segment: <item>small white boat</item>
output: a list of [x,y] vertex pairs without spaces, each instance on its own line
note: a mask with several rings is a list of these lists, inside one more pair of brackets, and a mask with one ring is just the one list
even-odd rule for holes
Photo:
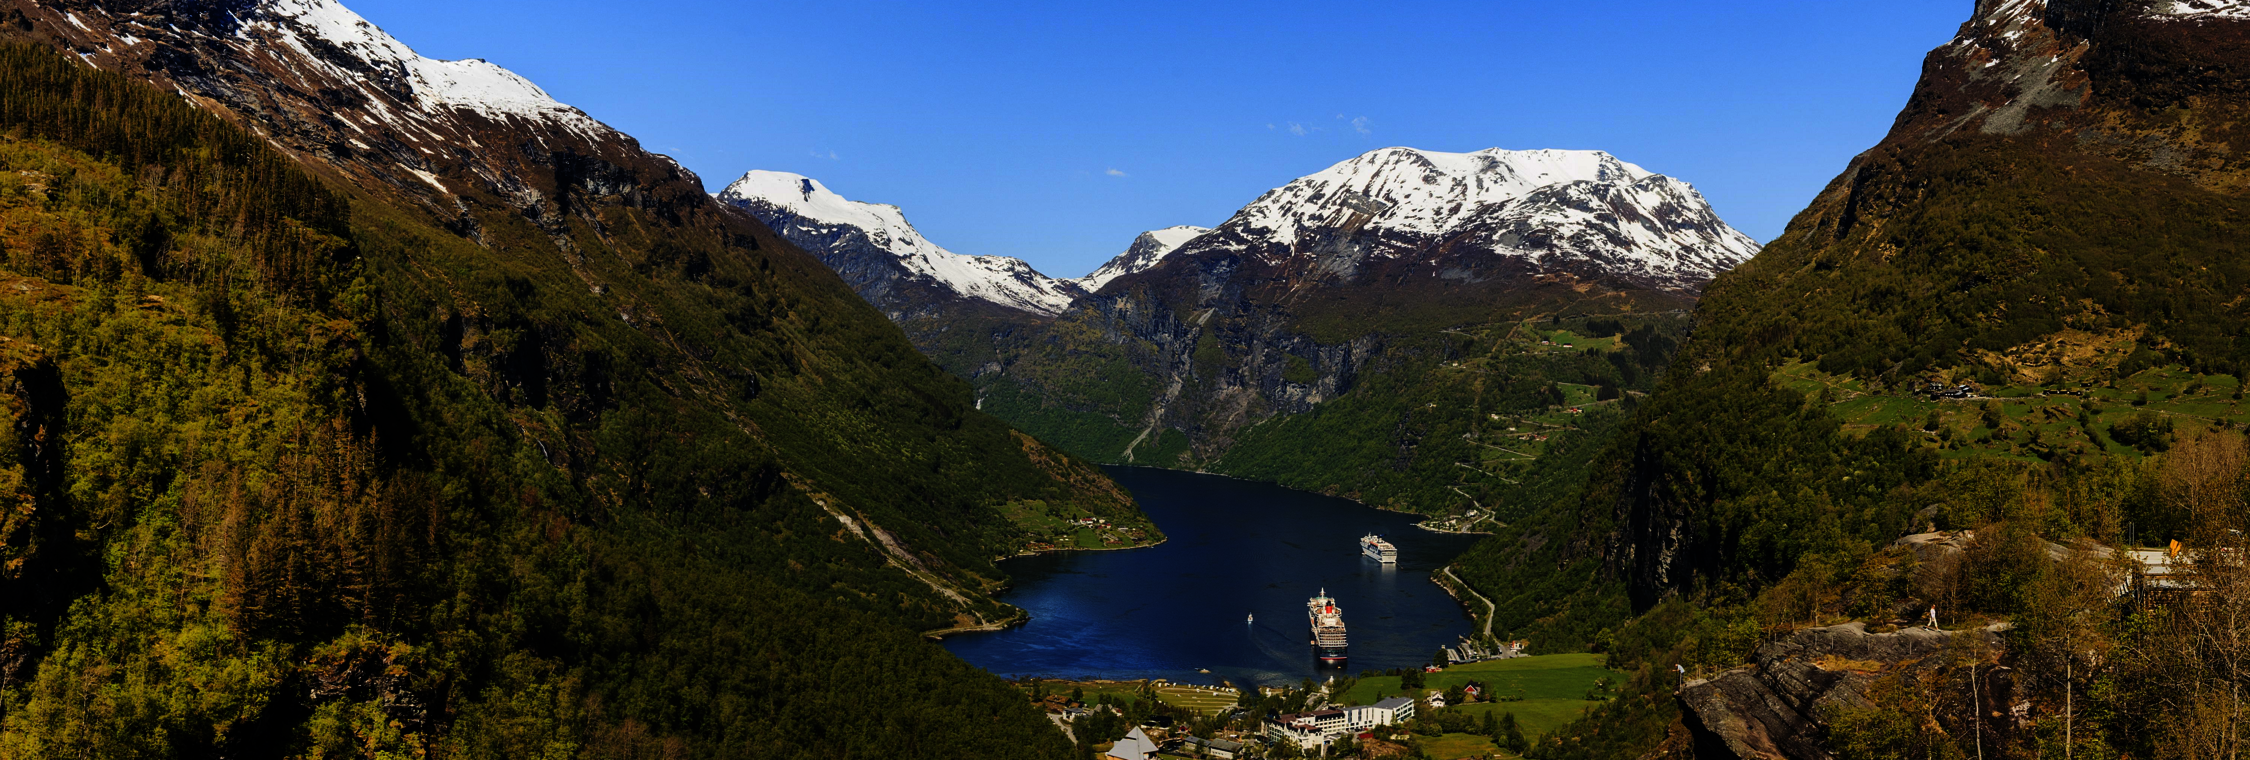
[[1246,623],[1254,624],[1254,613],[1246,616]]

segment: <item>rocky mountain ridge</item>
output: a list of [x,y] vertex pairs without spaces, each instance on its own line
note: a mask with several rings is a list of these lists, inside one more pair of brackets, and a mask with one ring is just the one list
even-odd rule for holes
[[456,233],[484,242],[485,208],[523,217],[574,257],[582,255],[576,229],[607,235],[598,206],[619,203],[672,217],[710,203],[695,175],[670,158],[643,150],[637,141],[556,100],[523,77],[484,60],[439,61],[420,54],[334,0],[224,0],[220,2],[172,2],[165,0],[12,0],[5,4],[24,32],[104,69],[133,72],[240,125],[253,129],[325,174],[341,177],[392,202],[412,205],[443,221]]
[[1008,257],[962,255],[937,246],[914,229],[898,206],[849,201],[812,178],[784,172],[750,171],[715,196],[721,202],[748,211],[794,243],[816,255],[845,278],[862,296],[899,322],[932,315],[956,299],[980,301],[1037,316],[1058,315],[1085,292],[1077,282],[1047,277],[1022,260]]
[[1430,276],[1456,281],[1566,273],[1572,277],[1612,280],[1626,287],[1687,292],[1757,254],[1758,243],[1723,223],[1694,187],[1595,151],[1483,151],[1461,154],[1391,147],[1359,156],[1264,194],[1215,229],[1181,226],[1148,232],[1096,271],[1075,281],[1048,277],[1017,258],[953,254],[922,237],[897,207],[848,201],[811,178],[783,172],[751,171],[715,197],[755,215],[838,270],[864,296],[898,321],[953,321],[941,316],[959,300],[980,301],[1040,318],[1059,316],[1079,300],[1115,282],[1156,268],[1176,256],[1246,254],[1307,284],[1325,278],[1355,279],[1364,269],[1391,278]]
[[1092,273],[1076,281],[1088,293],[1096,292],[1117,278],[1145,271],[1159,265],[1164,258],[1199,237],[1212,231],[1208,228],[1183,225],[1145,232],[1123,253],[1109,261]]
[[[972,327],[916,341],[943,364],[976,382],[989,411],[1096,460],[1207,466],[1227,455],[1241,431],[1280,417],[1302,414],[1351,393],[1371,370],[1419,375],[1448,349],[1444,331],[1545,315],[1646,314],[1679,310],[1694,302],[1705,280],[1757,254],[1756,243],[1724,223],[1692,187],[1596,151],[1485,151],[1461,154],[1394,148],[1369,152],[1264,194],[1215,229],[1195,234],[1154,262],[1109,280],[1047,324]],[[1409,467],[1416,449],[1410,425],[1399,428],[1400,467]]]
[[1692,187],[1597,151],[1512,151],[1493,149],[1463,154],[1390,147],[1358,156],[1265,194],[1182,253],[1230,252],[1250,255],[1271,266],[1303,268],[1301,276],[1354,279],[1364,270],[1382,270],[1393,276],[1412,276],[1388,260],[1403,260],[1447,279],[1476,280],[1495,268],[1521,268],[1540,273],[1566,271],[1585,278],[1613,277],[1640,287],[1689,290],[1757,254],[1757,242],[1726,225]]

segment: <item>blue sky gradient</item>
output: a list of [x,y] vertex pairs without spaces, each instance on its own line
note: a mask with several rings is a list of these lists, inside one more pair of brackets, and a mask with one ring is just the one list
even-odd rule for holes
[[1130,3],[679,2],[638,4],[576,0],[344,0],[350,7],[427,56],[488,58],[697,171],[714,191],[750,168],[807,173],[850,199],[897,204],[928,238],[958,253],[1019,256],[1052,276],[1078,277],[1124,249],[1139,231],[1181,224],[1216,225],[1264,191],[1369,150],[1396,145],[1448,151],[1548,148],[1597,149],[1697,185],[1731,224],[1767,241],[1858,153],[1880,140],[1910,92],[1926,53],[1949,39],[1972,11],[1972,0],[1809,0],[1546,2],[1152,2]]

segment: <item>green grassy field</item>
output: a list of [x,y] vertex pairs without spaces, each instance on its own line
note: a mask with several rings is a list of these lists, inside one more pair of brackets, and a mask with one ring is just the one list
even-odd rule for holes
[[[1238,696],[1230,691],[1211,691],[1209,687],[1169,684],[1156,686],[1157,698],[1164,703],[1207,713],[1211,713],[1236,704]],[[1041,681],[1046,693],[1068,695],[1075,689],[1082,690],[1086,703],[1095,703],[1099,696],[1106,695],[1114,702],[1138,702],[1143,681],[1099,681],[1081,682],[1049,679]],[[1032,689],[1029,681],[1014,684],[1028,695]]]
[[1573,350],[1605,352],[1616,350],[1621,342],[1616,337],[1604,338],[1593,338],[1577,334],[1570,330],[1555,330],[1533,329],[1532,333],[1534,341],[1545,340],[1554,342],[1552,348],[1560,349],[1567,345]]
[[1236,704],[1239,698],[1237,694],[1230,691],[1212,691],[1207,687],[1175,685],[1166,685],[1157,687],[1158,698],[1165,703],[1198,711],[1207,714],[1213,713]]
[[[1439,673],[1426,674],[1426,690],[1442,690],[1474,681],[1486,683],[1495,699],[1522,698],[1517,701],[1481,703],[1452,707],[1472,714],[1513,712],[1527,737],[1536,738],[1575,719],[1583,711],[1596,703],[1584,699],[1600,678],[1622,681],[1623,674],[1604,668],[1602,654],[1563,654],[1500,660],[1456,666]],[[1400,696],[1399,676],[1382,676],[1361,679],[1344,697],[1343,702],[1351,705],[1370,704],[1383,697]]]
[[[1140,682],[1117,682],[1113,681],[1081,682],[1047,679],[1040,682],[1047,694],[1070,695],[1074,689],[1082,691],[1084,703],[1095,704],[1100,696],[1107,695],[1112,702],[1129,703],[1139,701]],[[1032,691],[1032,686],[1029,680],[1011,683],[1028,696]]]
[[1565,399],[1564,406],[1575,407],[1582,407],[1595,403],[1599,389],[1597,386],[1565,383],[1557,383],[1558,387],[1563,391]]
[[2104,456],[2139,456],[2157,449],[2136,433],[2153,425],[2161,429],[2154,439],[2169,440],[2223,423],[2250,423],[2239,397],[2240,381],[2227,375],[2201,375],[2174,368],[2155,368],[2111,380],[2058,382],[2042,385],[2011,384],[1981,387],[1979,399],[1933,400],[1903,390],[1871,391],[1862,381],[1825,374],[1809,363],[1784,366],[1773,375],[1777,384],[1815,398],[1826,390],[1832,412],[1845,422],[1846,430],[1864,433],[1885,426],[1906,426],[1918,430],[1948,458],[2004,456],[2028,459]]
[[1497,753],[1504,754],[1489,738],[1472,734],[1446,734],[1439,737],[1423,738],[1417,739],[1415,743],[1423,752],[1435,760],[1453,760],[1466,757],[1481,757]]
[[1097,549],[1136,545],[1149,542],[1153,532],[1143,523],[1115,524],[1103,529],[1084,527],[1073,521],[1097,515],[1072,504],[1034,500],[1024,500],[1001,505],[1001,511],[1011,522],[1025,530],[1031,543],[1043,543],[1057,549]]

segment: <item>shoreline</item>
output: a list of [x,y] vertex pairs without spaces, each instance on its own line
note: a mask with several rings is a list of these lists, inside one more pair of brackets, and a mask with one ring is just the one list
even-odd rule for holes
[[[1424,518],[1413,526],[1428,532],[1451,535],[1479,535],[1488,536],[1497,535],[1496,531],[1460,530],[1445,530],[1429,527],[1428,523],[1438,518],[1427,514],[1368,503],[1358,498],[1336,494],[1322,493],[1267,480],[1258,480],[1202,470],[1190,470],[1135,464],[1108,464],[1101,467],[1119,467],[1189,473],[1244,482],[1263,484],[1314,495],[1343,500],[1373,510]],[[1492,519],[1488,516],[1478,522],[1488,522]]]
[[[1453,573],[1450,564],[1442,568],[1440,572],[1453,582],[1453,584],[1436,583],[1443,589],[1458,603],[1468,610],[1473,620],[1477,617],[1472,609],[1468,609],[1468,605],[1452,587],[1454,585],[1460,586],[1460,591],[1465,592],[1487,604],[1487,613],[1483,617],[1483,635],[1487,638],[1491,637],[1491,626],[1497,614],[1497,605],[1460,579]],[[1433,574],[1432,578],[1434,583],[1437,574]]]
[[996,632],[1027,624],[1031,618],[1030,614],[1019,610],[1018,614],[1002,621],[968,626],[958,626],[921,632],[920,636],[935,641],[942,641],[945,637],[964,633],[987,632]]
[[1051,549],[1043,551],[1032,551],[1028,550],[1014,554],[995,558],[995,563],[1011,559],[1042,556],[1054,554],[1081,552],[1101,552],[1126,551],[1153,548],[1168,543],[1170,539],[1167,534],[1163,539],[1147,544],[1128,546],[1089,548],[1080,547]]
[[[1426,514],[1371,504],[1356,498],[1295,488],[1279,483],[1199,470],[1191,470],[1135,464],[1103,464],[1096,467],[1111,467],[1193,474],[1272,486],[1327,498],[1339,499],[1369,509],[1424,518],[1414,524],[1417,529],[1443,535],[1469,535],[1492,536],[1494,532],[1467,530],[1443,530],[1431,527],[1429,523],[1437,518]],[[958,626],[921,632],[924,638],[936,641],[958,634],[996,632],[1029,624],[1032,618],[1030,614],[1019,609],[1019,614],[1007,620],[970,626]],[[1035,551],[1027,550],[993,559],[996,565],[1007,560],[1075,552],[1104,552],[1137,550],[1159,547],[1171,541],[1167,534],[1156,542],[1140,545],[1091,548],[1075,547]],[[1450,575],[1449,568],[1441,568],[1439,572],[1429,573],[1429,579],[1463,607],[1468,607],[1448,584],[1439,581],[1437,577],[1441,572]],[[993,601],[1004,603],[995,593],[990,597]],[[1488,627],[1492,614],[1488,611],[1486,618]],[[1489,516],[1480,522],[1490,521]]]
[[1429,532],[1447,535],[1470,535],[1491,536],[1498,534],[1492,531],[1468,530],[1448,530],[1431,527],[1424,521],[1415,525],[1416,528]]
[[[1018,608],[1018,614],[1006,620],[969,626],[958,626],[919,632],[925,639],[940,641],[949,636],[968,633],[997,632],[1028,624],[1033,617],[1027,612]],[[1112,547],[1055,549],[1044,551],[1027,551],[994,559],[995,565],[1013,559],[1076,552],[1100,552],[1125,551],[1152,548],[1168,543],[1170,539],[1168,534],[1160,540],[1143,545]],[[996,592],[986,596],[993,602],[1005,604]]]

